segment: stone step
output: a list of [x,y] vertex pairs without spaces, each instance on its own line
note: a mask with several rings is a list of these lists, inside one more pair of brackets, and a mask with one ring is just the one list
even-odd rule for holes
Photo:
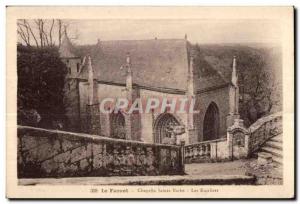
[[266,142],[265,146],[268,147],[274,148],[277,149],[282,150],[282,143],[281,142],[273,141],[270,141]]
[[282,143],[282,136],[280,135],[278,136],[276,136],[270,139],[269,141],[272,141]]
[[283,158],[282,157],[278,157],[273,155],[272,158],[273,162],[277,163],[281,165],[283,164]]
[[270,153],[275,156],[283,158],[282,157],[282,150],[277,149],[270,147],[268,147],[264,146],[261,150],[265,152]]

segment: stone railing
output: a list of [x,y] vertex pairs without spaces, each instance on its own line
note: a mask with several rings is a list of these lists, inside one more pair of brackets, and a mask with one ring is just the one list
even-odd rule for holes
[[253,124],[248,128],[244,128],[243,120],[237,118],[234,122],[234,125],[228,128],[227,133],[227,137],[221,139],[203,142],[192,144],[185,146],[185,153],[184,157],[185,159],[185,163],[196,163],[216,161],[232,160],[237,159],[245,158],[249,156],[255,151],[259,149],[268,139],[282,133],[282,117],[281,113],[277,113],[259,119]]
[[222,138],[216,140],[206,141],[185,146],[185,163],[198,163],[214,161],[222,160],[227,158],[227,142],[226,138]]
[[236,119],[234,125],[228,129],[227,133],[229,154],[229,158],[233,159],[247,157],[257,150],[269,139],[281,133],[282,133],[282,113],[276,113],[259,119],[254,123],[247,129],[243,126],[243,120]]
[[261,118],[251,125],[248,130],[250,135],[248,147],[249,151],[248,153],[250,154],[258,149],[264,143],[269,139],[273,137],[282,133],[282,113],[276,113],[271,115]]
[[122,140],[93,135],[73,133],[64,131],[52,130],[23,126],[18,126],[18,178],[54,177],[95,176],[124,176],[147,175],[161,175],[184,174],[183,152],[184,148],[183,144],[179,146],[172,145],[152,144],[135,141]]

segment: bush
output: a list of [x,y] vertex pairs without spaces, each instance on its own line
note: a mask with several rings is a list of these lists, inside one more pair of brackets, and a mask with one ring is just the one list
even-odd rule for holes
[[65,65],[59,57],[58,47],[46,47],[40,48],[18,45],[17,48],[17,66],[18,84],[17,97],[18,119],[18,124],[37,126],[48,128],[53,128],[53,123],[65,120],[65,112],[63,104],[64,84],[67,69]]

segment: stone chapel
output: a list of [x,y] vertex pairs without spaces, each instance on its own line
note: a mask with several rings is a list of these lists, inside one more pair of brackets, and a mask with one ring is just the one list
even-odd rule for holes
[[[194,54],[191,44],[186,37],[180,39],[121,40],[109,41],[99,41],[93,45],[82,45],[74,46],[66,34],[59,49],[60,56],[68,69],[65,90],[65,100],[69,129],[75,132],[85,132],[112,138],[141,141],[151,143],[162,143],[166,137],[170,136],[169,126],[179,126],[185,129],[176,140],[184,140],[186,144],[189,144],[226,137],[226,131],[233,123],[234,119],[239,118],[238,108],[239,100],[239,90],[237,82],[236,57],[232,56],[232,66],[226,67],[223,72],[212,70],[213,75],[203,73],[207,68],[194,65],[195,60],[205,60]],[[150,97],[180,97],[185,96],[189,98],[194,98],[196,102],[195,107],[200,112],[196,114],[182,113],[158,113],[152,112],[148,114],[125,114],[121,112],[106,114],[99,111],[99,101],[105,98],[112,98],[125,97],[132,101],[136,98],[146,99]]]

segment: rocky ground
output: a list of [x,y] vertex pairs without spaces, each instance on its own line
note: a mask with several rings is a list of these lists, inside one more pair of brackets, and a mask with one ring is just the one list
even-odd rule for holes
[[273,162],[268,164],[261,165],[257,163],[257,159],[253,159],[249,160],[245,163],[246,175],[255,176],[256,178],[256,184],[261,185],[282,185],[283,183],[283,172],[282,165],[279,165]]

